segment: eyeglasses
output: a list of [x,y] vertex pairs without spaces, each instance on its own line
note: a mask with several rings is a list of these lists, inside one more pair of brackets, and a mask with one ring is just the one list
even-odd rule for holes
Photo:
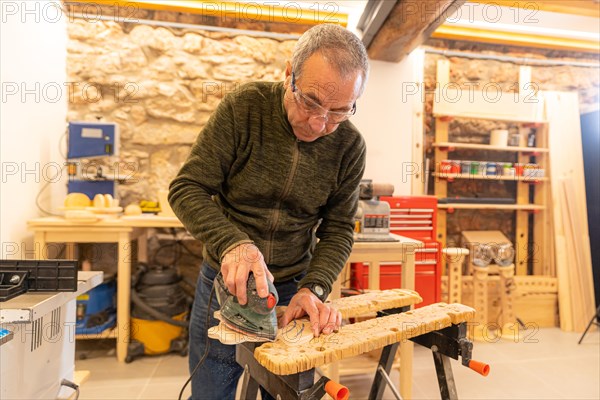
[[347,120],[356,113],[356,103],[353,104],[352,108],[348,111],[331,111],[326,109],[309,97],[303,94],[295,84],[295,73],[292,71],[292,76],[291,87],[296,101],[304,111],[312,116],[316,116],[323,117],[328,123],[337,124]]

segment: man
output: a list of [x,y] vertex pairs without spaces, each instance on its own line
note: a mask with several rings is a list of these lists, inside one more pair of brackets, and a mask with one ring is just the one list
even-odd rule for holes
[[[208,302],[214,278],[220,270],[229,291],[237,296],[241,304],[246,304],[246,285],[249,273],[255,274],[259,296],[267,297],[267,278],[274,282],[282,304],[290,304],[278,324],[283,326],[293,319],[308,315],[315,335],[331,333],[341,325],[341,314],[324,302],[349,255],[353,244],[353,221],[358,199],[358,186],[364,172],[366,151],[364,139],[348,119],[356,110],[356,100],[363,92],[368,73],[368,62],[365,48],[356,36],[339,26],[326,24],[311,28],[298,41],[291,61],[286,61],[286,81],[275,83],[257,82],[244,85],[235,92],[225,96],[194,144],[189,157],[170,186],[169,200],[173,209],[190,233],[204,243],[203,261],[190,323],[190,371],[194,369],[204,354],[208,327],[218,324],[213,318],[207,327]],[[208,354],[192,381],[192,398],[233,399],[242,368],[235,363],[235,347],[211,341]],[[210,316],[218,307],[216,299],[211,304]]]

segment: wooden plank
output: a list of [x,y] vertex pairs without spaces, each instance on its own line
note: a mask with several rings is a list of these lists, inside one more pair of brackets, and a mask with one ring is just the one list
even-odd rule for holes
[[450,64],[448,59],[439,59],[437,62],[436,75],[436,79],[437,85],[442,86],[447,85],[450,81]]
[[[591,258],[586,257],[590,253],[587,220],[587,216],[580,122],[579,117],[579,100],[576,92],[543,92],[549,118],[548,139],[549,139],[552,200],[553,204],[556,263],[557,275],[559,282],[559,305],[561,329],[568,330],[582,330],[579,323],[575,326],[583,310],[577,307],[582,307],[585,302],[578,304],[581,299],[571,297],[578,289],[579,281],[591,275]],[[572,185],[568,190],[569,199],[567,199],[564,184],[565,179],[571,181]],[[593,292],[590,296],[593,304]]]
[[438,303],[407,312],[368,320],[353,324],[342,326],[338,332],[313,338],[308,319],[296,320],[291,322],[274,342],[264,344],[256,349],[254,354],[259,363],[272,372],[279,375],[287,375],[302,372],[332,362],[351,357],[381,348],[387,345],[404,341],[431,331],[443,329],[452,325],[472,320],[475,312],[472,308],[459,304]]
[[485,144],[462,143],[456,142],[446,142],[440,141],[439,143],[436,139],[436,143],[431,144],[434,147],[445,147],[467,149],[481,150],[498,151],[510,152],[541,153],[546,153],[550,151],[546,148],[544,148],[539,146],[535,147],[515,146],[496,146]]
[[461,303],[462,285],[462,266],[465,256],[469,254],[469,250],[464,248],[443,248],[442,251],[444,255],[444,259],[448,265],[448,298],[450,303]]
[[579,212],[575,204],[577,195],[573,192],[574,186],[572,179],[564,179],[563,183],[566,208],[565,209],[569,222],[569,228],[571,245],[570,246],[573,250],[573,258],[576,262],[572,264],[570,269],[572,280],[571,279],[572,294],[574,309],[578,311],[574,315],[574,330],[578,332],[583,332],[586,328],[590,317],[596,314],[594,294],[592,270],[591,265],[591,252],[589,247],[584,244],[589,242],[589,236],[587,228],[583,230],[581,221],[586,219]]
[[[531,254],[532,248],[535,244],[529,243],[529,212],[520,209],[516,214],[515,240],[513,244],[516,251],[515,268],[516,275],[528,275],[528,259]],[[519,186],[526,185],[521,183],[520,182]]]
[[[516,287],[514,291],[513,305],[515,314],[528,328],[553,327],[558,326],[558,282],[556,278],[540,276],[515,276],[514,280]],[[502,311],[501,304],[497,301],[501,296],[500,276],[491,274],[488,278],[488,322],[492,328],[501,326]],[[463,285],[461,303],[469,306],[474,306],[474,299],[473,276],[462,276]],[[442,277],[442,300],[448,291],[447,277]]]
[[438,209],[477,209],[484,210],[488,209],[497,210],[542,210],[546,209],[546,207],[541,205],[536,205],[532,204],[528,205],[510,204],[486,204],[482,203],[478,204],[462,203],[438,203]]
[[545,177],[541,178],[536,178],[525,176],[512,176],[498,175],[492,176],[476,174],[478,175],[465,174],[445,173],[434,173],[432,175],[441,179],[470,179],[479,180],[502,181],[514,181],[531,183],[534,182],[543,182],[549,179]]
[[[534,242],[529,244],[529,250],[533,258],[532,268],[532,273],[535,275],[549,274],[550,269],[548,265],[554,257],[550,252],[549,247],[550,239],[549,232],[551,229],[550,222],[552,219],[550,213],[537,213],[533,215],[533,226],[532,224]],[[550,185],[546,183],[531,186],[530,190],[533,190],[533,203],[540,205],[546,205],[548,210],[552,209],[548,203],[549,199],[548,193]],[[547,125],[543,125],[537,128],[536,137],[536,146],[544,147],[548,147],[548,132]],[[549,157],[549,153],[541,153],[536,156],[536,161],[547,173],[549,170],[549,165],[548,161]]]
[[[412,122],[412,160],[418,168],[417,173],[412,174],[411,185],[411,195],[418,196],[427,195],[427,176],[428,172],[424,157],[424,125],[425,105],[419,96],[413,96],[412,105],[412,111],[413,115]],[[410,55],[413,62],[413,82],[417,83],[421,91],[424,90],[424,69],[425,56],[423,49],[417,49]]]
[[401,289],[392,289],[383,291],[375,290],[359,295],[332,300],[331,305],[341,312],[343,318],[349,318],[367,315],[374,314],[378,311],[412,305],[422,302],[421,296],[415,290]]

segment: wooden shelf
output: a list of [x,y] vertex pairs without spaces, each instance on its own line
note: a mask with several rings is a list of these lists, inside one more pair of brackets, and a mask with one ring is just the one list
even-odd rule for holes
[[479,174],[475,175],[467,174],[447,173],[443,173],[435,172],[431,174],[442,179],[471,179],[488,180],[492,181],[496,180],[509,181],[521,181],[531,183],[543,182],[549,179],[546,177],[537,177],[517,176],[495,175],[481,175]]
[[546,119],[531,117],[520,118],[520,117],[508,114],[494,113],[485,114],[476,112],[435,112],[435,109],[432,115],[436,118],[463,119],[476,119],[481,120],[502,121],[527,124],[545,124],[548,122]]
[[544,210],[546,207],[542,205],[528,204],[491,204],[487,203],[483,204],[475,203],[438,203],[438,209],[446,209],[450,208],[457,209],[480,209],[509,210],[535,211],[540,210]]
[[[450,203],[438,203],[438,208],[442,211],[437,218],[437,237],[442,247],[445,247],[449,227],[455,236],[460,229],[469,230],[469,224],[457,227],[452,219],[452,211],[466,209],[488,212],[495,210],[511,211],[515,226],[510,228],[514,247],[526,255],[533,251],[533,245],[542,250],[536,253],[535,262],[525,257],[515,263],[515,275],[525,275],[531,270],[534,275],[548,274],[551,266],[546,264],[546,260],[551,260],[551,252],[545,244],[551,213],[539,212],[550,208],[550,185],[545,183],[550,181],[549,158],[550,154],[549,129],[544,98],[529,90],[515,92],[499,92],[495,99],[491,99],[488,92],[477,90],[463,90],[450,82],[450,61],[442,58],[437,63],[436,84],[439,89],[433,102],[432,114],[435,119],[435,138],[432,144],[435,164],[442,167],[442,160],[454,159],[454,165],[449,166],[454,173],[449,173],[448,166],[433,169],[433,195]],[[488,128],[482,126],[481,133],[488,129],[500,128],[511,129],[510,124],[535,129],[535,147],[526,147],[520,132],[520,146],[500,146],[488,144],[462,143],[451,140],[451,120],[461,126],[467,120],[487,120],[493,122]],[[470,150],[480,158],[486,158],[482,152],[491,151],[515,158],[514,162],[525,166],[531,163],[531,157],[536,156],[535,167],[540,169],[540,177],[533,171],[523,171],[522,176],[494,175],[486,176],[484,170],[477,170],[480,174],[461,174],[456,165],[463,161],[468,161],[459,150]],[[462,185],[467,179],[483,183],[487,180],[496,180],[500,182],[517,182],[514,195],[505,200],[485,199],[472,198],[480,203],[463,203],[452,195],[451,187],[459,192],[468,189]],[[531,82],[531,67],[519,67],[519,88],[525,89],[527,84]]]
[[80,334],[75,336],[76,340],[98,339],[110,339],[117,338],[117,332],[116,328],[110,328],[112,329],[107,329],[102,332],[98,334]]
[[433,143],[432,146],[440,148],[442,151],[444,148],[463,149],[485,150],[496,151],[514,152],[533,153],[548,153],[550,149],[544,148],[529,147],[507,146],[496,146],[481,144],[462,143],[452,142],[441,142],[437,143]]

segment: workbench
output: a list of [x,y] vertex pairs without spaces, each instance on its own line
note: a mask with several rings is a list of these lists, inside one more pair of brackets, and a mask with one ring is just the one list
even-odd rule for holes
[[[184,228],[176,217],[144,216],[100,219],[94,222],[86,222],[55,217],[36,218],[28,221],[28,229],[34,233],[35,258],[42,259],[48,258],[48,243],[117,243],[117,266],[118,270],[117,287],[117,326],[107,337],[114,337],[117,341],[117,361],[124,362],[127,356],[127,350],[130,339],[130,299],[131,281],[132,241],[138,240],[138,261],[147,263],[147,231],[151,228]],[[369,289],[379,289],[379,267],[381,262],[402,262],[402,288],[414,289],[414,271],[415,249],[422,245],[420,241],[396,235],[392,235],[398,240],[394,242],[355,242],[348,263],[359,262],[366,262],[370,263]],[[408,341],[401,344],[400,390],[404,398],[410,397],[412,382],[412,361],[413,343]],[[340,278],[333,287],[332,298],[339,297],[342,283]],[[330,376],[337,376],[337,367],[335,364],[329,371]]]
[[[401,282],[396,287],[406,289],[415,290],[415,251],[423,246],[423,242],[403,236],[391,234],[398,241],[392,242],[354,242],[353,248],[347,263],[345,270],[349,272],[350,264],[360,262],[369,263],[368,290],[380,290],[380,264],[384,262],[402,262]],[[411,398],[412,391],[413,341],[402,341],[400,345],[400,393],[403,398]],[[339,380],[339,368],[338,363],[332,363],[327,372],[329,377],[334,380]],[[339,298],[341,294],[342,279],[338,279],[333,287],[332,298]],[[346,276],[343,272],[340,276]]]
[[[111,218],[101,219],[94,222],[71,220],[58,217],[50,217],[33,219],[28,221],[28,229],[34,233],[35,259],[48,259],[48,243],[117,243],[117,321],[116,328],[107,334],[101,334],[97,337],[117,339],[116,350],[118,361],[124,362],[127,356],[128,346],[130,339],[130,304],[132,249],[132,241],[138,240],[138,250],[137,259],[141,262],[147,262],[147,231],[151,228],[183,228],[181,222],[175,217],[152,216]],[[68,255],[69,259],[74,257],[73,253]],[[86,335],[88,339],[95,335]]]

